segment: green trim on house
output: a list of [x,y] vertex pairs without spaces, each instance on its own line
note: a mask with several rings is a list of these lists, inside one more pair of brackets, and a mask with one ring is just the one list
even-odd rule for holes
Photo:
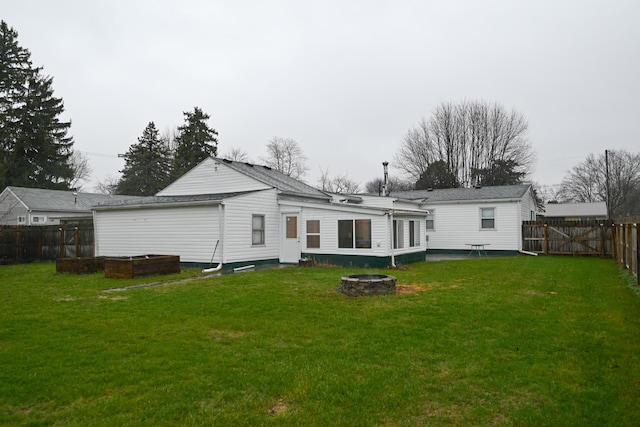
[[[274,259],[257,260],[238,262],[223,264],[222,271],[229,271],[238,268],[253,265],[257,267],[268,265],[280,264],[279,258],[272,258]],[[188,268],[203,268],[203,269],[216,267],[218,264],[214,262],[212,266],[208,263],[186,262],[180,262],[181,266]]]
[[[477,256],[477,252],[474,250],[472,254],[469,249],[427,249],[426,254],[427,259],[431,255],[464,255]],[[514,250],[492,250],[486,249],[487,256],[514,256],[519,254],[519,252]]]
[[[380,257],[374,256],[355,255],[333,254],[323,254],[303,253],[301,257],[312,259],[315,264],[321,264],[336,265],[346,267],[384,268],[389,268],[392,264],[392,260],[391,256]],[[396,265],[413,263],[425,261],[425,251],[420,251],[413,253],[398,255],[394,259]]]

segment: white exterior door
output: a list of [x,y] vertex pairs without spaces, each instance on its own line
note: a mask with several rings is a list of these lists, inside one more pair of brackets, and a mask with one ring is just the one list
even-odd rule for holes
[[301,255],[301,250],[299,226],[299,215],[296,213],[286,213],[282,215],[281,237],[280,262],[285,263],[298,263]]

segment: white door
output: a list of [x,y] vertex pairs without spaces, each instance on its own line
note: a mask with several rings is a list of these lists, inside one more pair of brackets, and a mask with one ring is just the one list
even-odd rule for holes
[[285,263],[298,263],[301,255],[301,249],[298,222],[299,217],[298,214],[292,213],[282,215],[282,239],[280,253],[280,262]]

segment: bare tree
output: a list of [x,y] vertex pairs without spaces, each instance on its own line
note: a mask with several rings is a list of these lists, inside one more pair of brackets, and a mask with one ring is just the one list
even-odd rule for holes
[[231,148],[222,154],[222,158],[229,160],[241,162],[251,162],[251,161],[247,152],[241,148]]
[[82,188],[83,183],[87,182],[91,176],[92,170],[89,165],[89,160],[88,156],[81,152],[74,149],[70,161],[73,172],[73,177],[70,183],[70,187],[79,190]]
[[175,151],[177,147],[178,143],[177,139],[179,135],[179,131],[176,125],[172,128],[167,127],[160,137],[161,140],[165,143],[167,148],[172,156]]
[[431,135],[428,122],[423,118],[415,128],[410,129],[405,136],[401,145],[394,157],[395,165],[398,168],[411,178],[415,183],[426,170],[429,164],[439,159],[438,154],[431,142]]
[[[394,192],[414,190],[415,188],[414,184],[408,181],[403,180],[396,177],[388,177],[387,184],[386,194],[391,196]],[[384,183],[383,178],[376,178],[367,182],[365,185],[366,192],[372,194],[382,195],[382,190]]]
[[535,154],[527,138],[528,125],[523,115],[514,110],[508,113],[501,105],[482,102],[464,102],[460,104],[444,103],[435,108],[429,120],[424,119],[414,128],[408,131],[395,158],[396,167],[400,168],[413,182],[417,181],[431,163],[438,161],[444,162],[462,186],[470,186],[475,184],[479,177],[496,168],[499,162],[511,164],[516,168],[514,172],[524,178],[532,172],[535,160]]
[[608,180],[607,176],[607,159],[604,153],[597,156],[589,154],[585,160],[570,170],[563,180],[559,194],[564,201],[581,202],[607,201],[609,216],[613,218],[640,214],[640,154],[635,154],[622,150],[610,150],[608,154]]
[[296,141],[290,138],[273,137],[267,145],[267,157],[261,158],[269,167],[295,179],[299,179],[304,176],[309,169],[306,165],[307,158],[304,155],[302,150]]
[[114,195],[116,194],[119,182],[119,179],[109,175],[104,180],[100,181],[95,185],[94,190],[102,194],[109,194]]
[[534,187],[542,203],[558,203],[562,201],[560,190],[559,186],[553,185],[542,185],[538,183],[535,183]]
[[320,190],[333,193],[344,194],[354,194],[359,192],[360,184],[350,179],[347,174],[331,177],[329,173],[329,169],[323,170],[321,167],[321,174],[318,181],[319,187]]

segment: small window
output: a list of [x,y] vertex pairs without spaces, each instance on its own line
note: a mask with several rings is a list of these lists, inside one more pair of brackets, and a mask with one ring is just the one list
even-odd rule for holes
[[22,224],[26,223],[26,217],[24,216],[19,216],[18,219],[18,224]]
[[286,238],[289,239],[297,239],[298,237],[297,220],[297,216],[287,216],[286,219]]
[[46,222],[46,217],[37,216],[33,216],[35,217],[32,217],[32,222],[35,223],[42,223]]
[[265,244],[265,219],[264,215],[252,215],[252,245],[261,245]]
[[495,208],[481,208],[481,229],[495,229]]
[[426,230],[435,230],[435,210],[430,209],[429,212],[426,217]]
[[409,221],[409,246],[412,247],[419,246],[420,238],[420,223],[421,222],[412,220],[413,221]]
[[393,220],[393,227],[394,231],[393,236],[393,244],[394,249],[400,248],[404,248],[404,221],[400,220]]
[[307,234],[307,248],[320,248],[320,220],[309,220],[306,222]]

